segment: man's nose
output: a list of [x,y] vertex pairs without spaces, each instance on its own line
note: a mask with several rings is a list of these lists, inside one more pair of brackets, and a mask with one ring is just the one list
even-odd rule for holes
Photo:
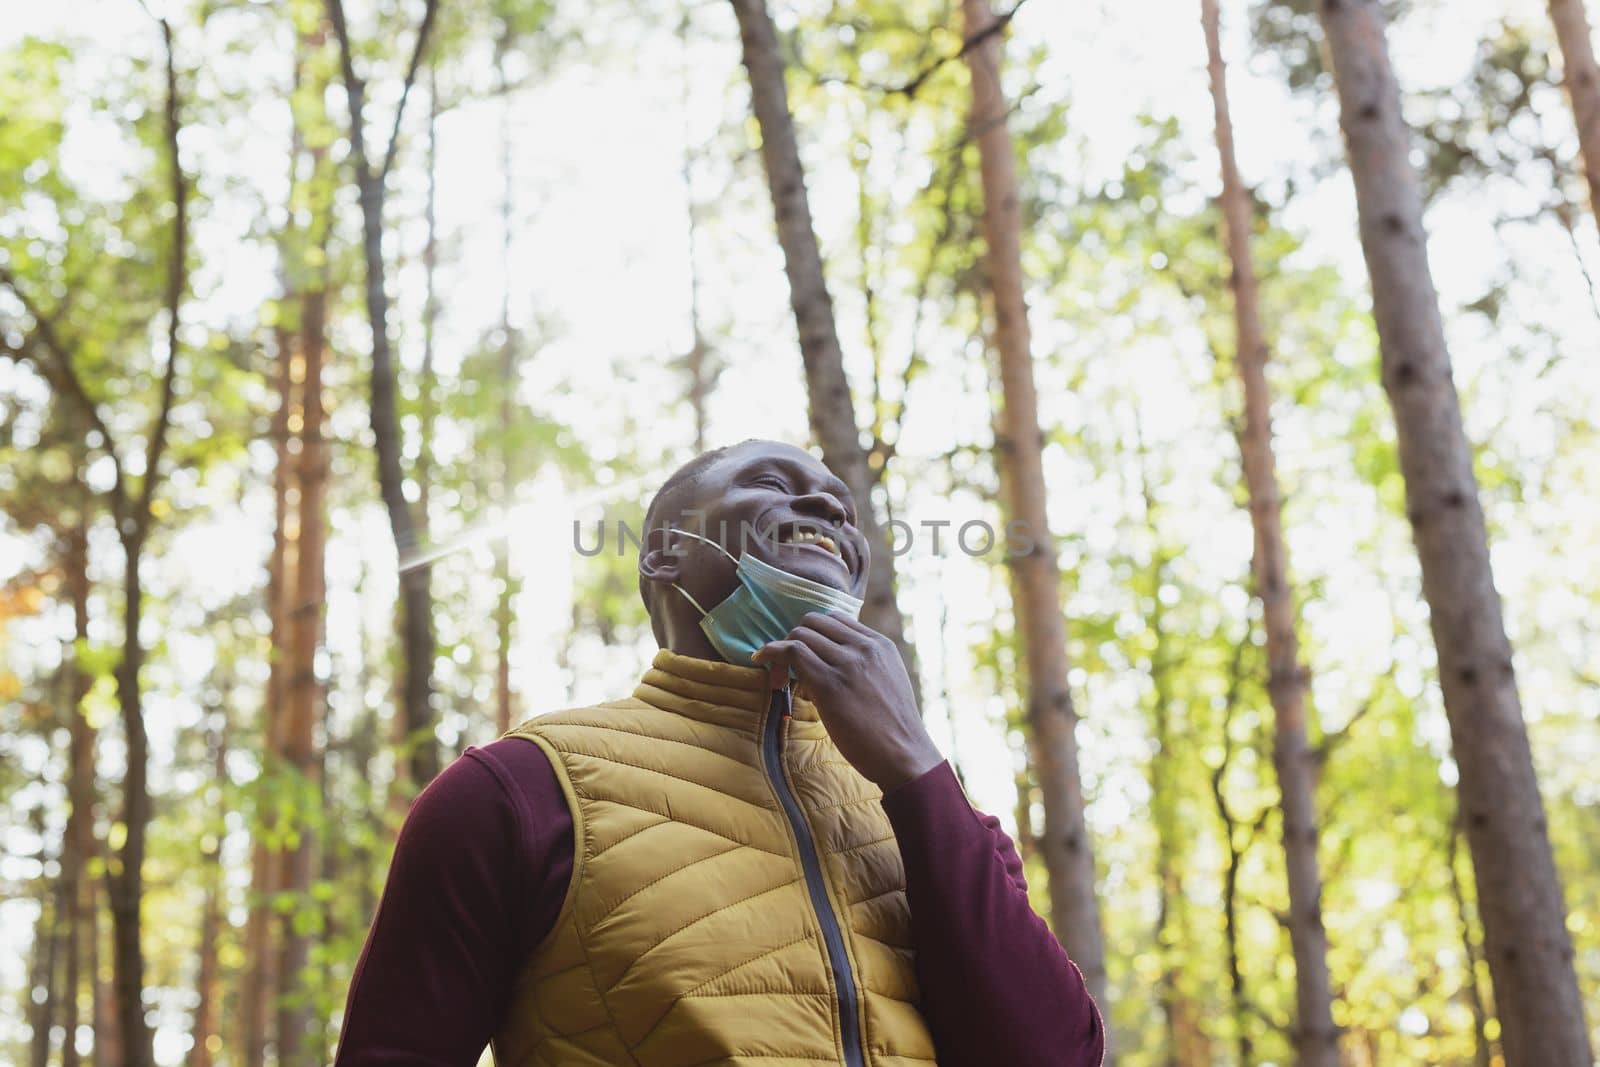
[[831,494],[823,491],[818,491],[796,498],[794,504],[795,510],[827,522],[837,527],[846,524],[848,513],[840,501]]

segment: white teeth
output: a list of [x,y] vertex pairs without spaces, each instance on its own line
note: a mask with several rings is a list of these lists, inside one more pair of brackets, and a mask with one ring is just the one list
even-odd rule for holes
[[843,558],[837,543],[831,538],[812,530],[801,529],[789,532],[781,538],[782,543],[817,544],[838,557]]

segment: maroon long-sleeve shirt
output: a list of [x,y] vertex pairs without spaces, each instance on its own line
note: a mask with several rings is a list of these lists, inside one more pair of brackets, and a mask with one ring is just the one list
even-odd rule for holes
[[[385,890],[349,990],[336,1067],[472,1067],[503,1020],[519,972],[558,916],[572,871],[573,823],[559,784],[543,750],[525,740],[510,737],[465,752],[417,797],[401,831]],[[1100,1067],[1104,1049],[1103,1022],[1079,971],[1029,904],[1020,857],[994,818],[973,811],[947,762],[887,794],[882,801],[903,855],[923,1009],[942,1067]]]

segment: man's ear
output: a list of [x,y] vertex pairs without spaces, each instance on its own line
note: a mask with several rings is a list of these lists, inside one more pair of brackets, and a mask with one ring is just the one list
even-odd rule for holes
[[666,585],[679,582],[682,576],[682,555],[669,545],[668,530],[658,528],[649,532],[639,556],[638,573],[643,580],[660,585]]

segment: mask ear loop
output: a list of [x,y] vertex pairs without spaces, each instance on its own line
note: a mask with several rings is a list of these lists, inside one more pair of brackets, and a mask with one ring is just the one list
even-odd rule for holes
[[701,541],[711,546],[737,565],[738,560],[719,543],[709,538],[696,534],[684,529],[668,527],[668,531]]
[[672,583],[672,587],[679,592],[704,616],[709,614],[692,595],[676,583]]
[[[737,566],[739,561],[722,546],[717,542],[686,530],[667,526],[667,532],[675,533],[702,541],[714,547]],[[704,616],[708,616],[709,612],[690,594],[677,583],[672,583],[672,587],[679,592]]]

